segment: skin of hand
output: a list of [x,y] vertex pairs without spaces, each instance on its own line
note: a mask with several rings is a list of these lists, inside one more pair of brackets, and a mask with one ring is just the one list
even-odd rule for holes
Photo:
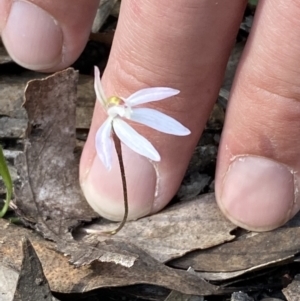
[[[162,158],[158,165],[124,147],[123,152],[128,188],[130,218],[134,219],[157,212],[167,204],[177,191],[195,147],[218,94],[226,65],[246,4],[244,0],[166,0],[162,1],[144,0],[122,0],[120,16],[111,53],[103,79],[103,83],[106,95],[127,96],[141,88],[163,86],[179,89],[181,93],[177,96],[162,102],[153,103],[152,106],[176,119],[191,130],[192,134],[185,137],[169,136],[139,125],[132,124],[136,129],[153,143],[160,153]],[[260,0],[252,29],[233,84],[220,146],[216,174],[216,197],[219,207],[232,222],[247,229],[262,231],[279,227],[293,217],[299,210],[299,196],[300,142],[300,59],[300,6],[299,1],[273,0]],[[38,0],[22,1],[0,0],[0,31],[5,45],[13,59],[21,65],[35,70],[54,71],[68,66],[79,56],[88,38],[92,22],[99,1],[66,0],[62,1]],[[96,155],[94,142],[96,131],[107,117],[96,102],[90,133],[82,155],[80,167],[80,180],[83,191],[87,199],[97,201],[99,205],[99,211],[104,217],[114,220],[121,220],[124,208],[120,174],[117,159],[113,164],[112,170],[108,172]]]

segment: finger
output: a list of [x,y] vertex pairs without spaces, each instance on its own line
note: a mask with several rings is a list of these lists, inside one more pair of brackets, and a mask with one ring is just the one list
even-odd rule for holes
[[268,230],[281,226],[299,211],[299,193],[300,145],[299,141],[300,133],[300,60],[300,46],[299,42],[300,34],[300,6],[298,1],[271,0],[261,0],[258,8],[255,20],[248,43],[238,70],[232,91],[219,153],[216,183],[216,196],[221,209],[233,222],[248,229],[259,230]]
[[3,41],[11,57],[19,64],[27,68],[36,70],[51,71],[58,70],[66,67],[73,63],[78,57],[82,51],[88,38],[92,24],[98,5],[99,0],[91,0],[87,1],[73,0],[56,1],[38,0],[23,1],[1,0],[0,5],[0,30]]
[[[177,191],[194,148],[199,138],[217,95],[223,76],[224,70],[243,12],[246,2],[238,0],[215,1],[181,0],[151,1],[123,0],[120,16],[110,57],[103,79],[105,93],[109,96],[114,95],[125,97],[142,88],[160,86],[170,87],[181,91],[180,95],[148,105],[176,119],[191,130],[192,134],[185,137],[171,136],[137,124],[131,124],[141,134],[151,141],[160,153],[161,161],[156,164],[124,147],[123,152],[128,189],[130,218],[134,219],[160,210],[167,204]],[[81,160],[80,174],[82,188],[87,199],[101,215],[114,220],[121,219],[124,211],[121,179],[117,160],[115,158],[111,172],[107,172],[95,152],[95,134],[105,119],[105,115],[100,107],[96,104],[91,130]]]

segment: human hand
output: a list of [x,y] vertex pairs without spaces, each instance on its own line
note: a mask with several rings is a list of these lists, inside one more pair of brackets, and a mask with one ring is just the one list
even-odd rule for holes
[[87,1],[75,0],[58,1],[36,0],[22,1],[4,0],[0,0],[0,31],[2,39],[10,55],[16,62],[25,67],[30,69],[42,71],[54,71],[65,68],[74,62],[79,56],[86,44],[97,8],[99,0],[91,0]]
[[[177,97],[153,104],[155,108],[175,118],[191,130],[192,134],[185,137],[169,136],[138,125],[134,127],[150,140],[158,150],[162,158],[158,165],[124,147],[123,151],[128,187],[130,218],[136,218],[159,211],[167,204],[178,189],[192,153],[215,101],[223,78],[224,70],[247,2],[241,0],[201,1],[197,0],[157,1],[123,0],[118,26],[109,61],[103,79],[104,88],[107,95],[127,96],[143,87],[168,86],[182,91]],[[299,19],[300,7],[297,1],[271,0],[260,0],[251,34],[239,66],[232,90],[220,146],[216,175],[216,195],[219,206],[228,218],[242,227],[259,231],[273,229],[283,224],[299,211],[299,155],[300,113],[299,92],[300,83],[298,58],[300,54],[299,39]],[[31,69],[53,71],[66,67],[78,57],[86,42],[98,1],[92,0],[83,2],[78,0],[51,1],[39,0],[22,1],[0,0],[0,31],[6,47],[16,62]],[[96,105],[91,130],[83,152],[80,168],[80,180],[86,199],[98,202],[101,214],[109,219],[120,220],[123,214],[123,199],[120,174],[117,159],[109,173],[96,155],[94,142],[96,131],[106,118],[98,103]]]

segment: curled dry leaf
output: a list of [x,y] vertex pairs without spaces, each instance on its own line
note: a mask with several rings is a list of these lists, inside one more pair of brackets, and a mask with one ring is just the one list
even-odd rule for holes
[[[173,260],[169,263],[172,267],[183,268],[191,267],[197,271],[203,271],[197,275],[208,280],[220,280],[229,279],[246,273],[252,271],[268,267],[293,261],[295,256],[300,250],[300,244],[299,239],[300,231],[300,227],[290,227],[288,224],[286,227],[263,233],[257,233],[237,240],[227,244],[220,245],[208,250],[195,251],[181,258]],[[297,219],[299,222],[299,215],[290,223],[295,225]]]
[[[25,228],[16,226],[11,224],[8,226],[6,221],[0,219],[0,227],[3,231],[2,242],[0,245],[0,272],[4,267],[6,270],[20,271],[22,263],[22,250],[20,242],[23,237],[27,237],[32,244],[38,256],[43,268],[44,273],[48,281],[52,291],[64,293],[81,293],[103,287],[112,287],[139,284],[150,284],[164,287],[174,290],[180,291],[186,294],[204,295],[217,294],[223,294],[224,290],[208,283],[197,276],[185,271],[170,268],[159,262],[154,259],[146,253],[135,246],[129,244],[126,246],[119,244],[120,248],[129,253],[136,253],[138,257],[133,266],[129,268],[111,263],[94,262],[90,265],[76,268],[69,264],[68,257],[55,251],[55,243],[44,239],[39,235]],[[107,244],[108,248],[112,243],[110,240]]]
[[47,238],[62,237],[68,233],[71,228],[77,225],[83,220],[89,220],[97,215],[90,208],[83,198],[78,181],[78,156],[74,153],[75,141],[75,113],[77,74],[73,69],[68,69],[43,79],[30,81],[25,89],[25,102],[24,106],[27,112],[29,121],[28,138],[25,144],[25,151],[16,160],[16,166],[19,172],[22,185],[16,187],[15,191],[17,208],[20,215],[36,225],[36,229],[42,232]]

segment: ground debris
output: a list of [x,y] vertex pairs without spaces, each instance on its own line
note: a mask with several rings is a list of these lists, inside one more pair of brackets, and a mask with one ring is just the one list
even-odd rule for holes
[[282,291],[284,295],[287,299],[289,301],[299,301],[300,297],[300,274],[299,274],[295,276],[294,279],[291,284],[290,284],[285,288]]
[[[0,245],[0,266],[4,265],[9,270],[20,271],[22,262],[22,251],[19,242],[23,237],[27,237],[32,244],[41,262],[46,277],[52,291],[63,293],[78,293],[87,292],[99,288],[125,286],[139,284],[149,284],[157,286],[161,286],[173,290],[179,290],[186,294],[205,295],[218,294],[222,294],[224,290],[208,283],[197,276],[186,271],[173,269],[168,267],[154,259],[145,252],[133,245],[128,244],[124,246],[119,243],[119,247],[129,254],[136,254],[137,258],[134,263],[130,268],[112,263],[95,261],[90,264],[76,268],[69,263],[70,256],[65,256],[56,251],[56,246],[54,242],[45,240],[37,234],[25,228],[16,226],[11,224],[8,227],[6,221],[0,219],[0,228],[6,227],[4,231],[3,241]],[[112,242],[107,242],[108,248]],[[225,292],[230,291],[226,288]]]
[[42,266],[36,253],[34,249],[29,240],[23,238],[22,244],[23,254],[23,258],[21,268],[13,301],[27,301],[38,300],[53,301],[57,301],[57,299],[53,297],[47,280],[43,272]]
[[231,297],[231,301],[253,301],[255,300],[251,297],[249,297],[246,293],[240,292],[234,292]]

